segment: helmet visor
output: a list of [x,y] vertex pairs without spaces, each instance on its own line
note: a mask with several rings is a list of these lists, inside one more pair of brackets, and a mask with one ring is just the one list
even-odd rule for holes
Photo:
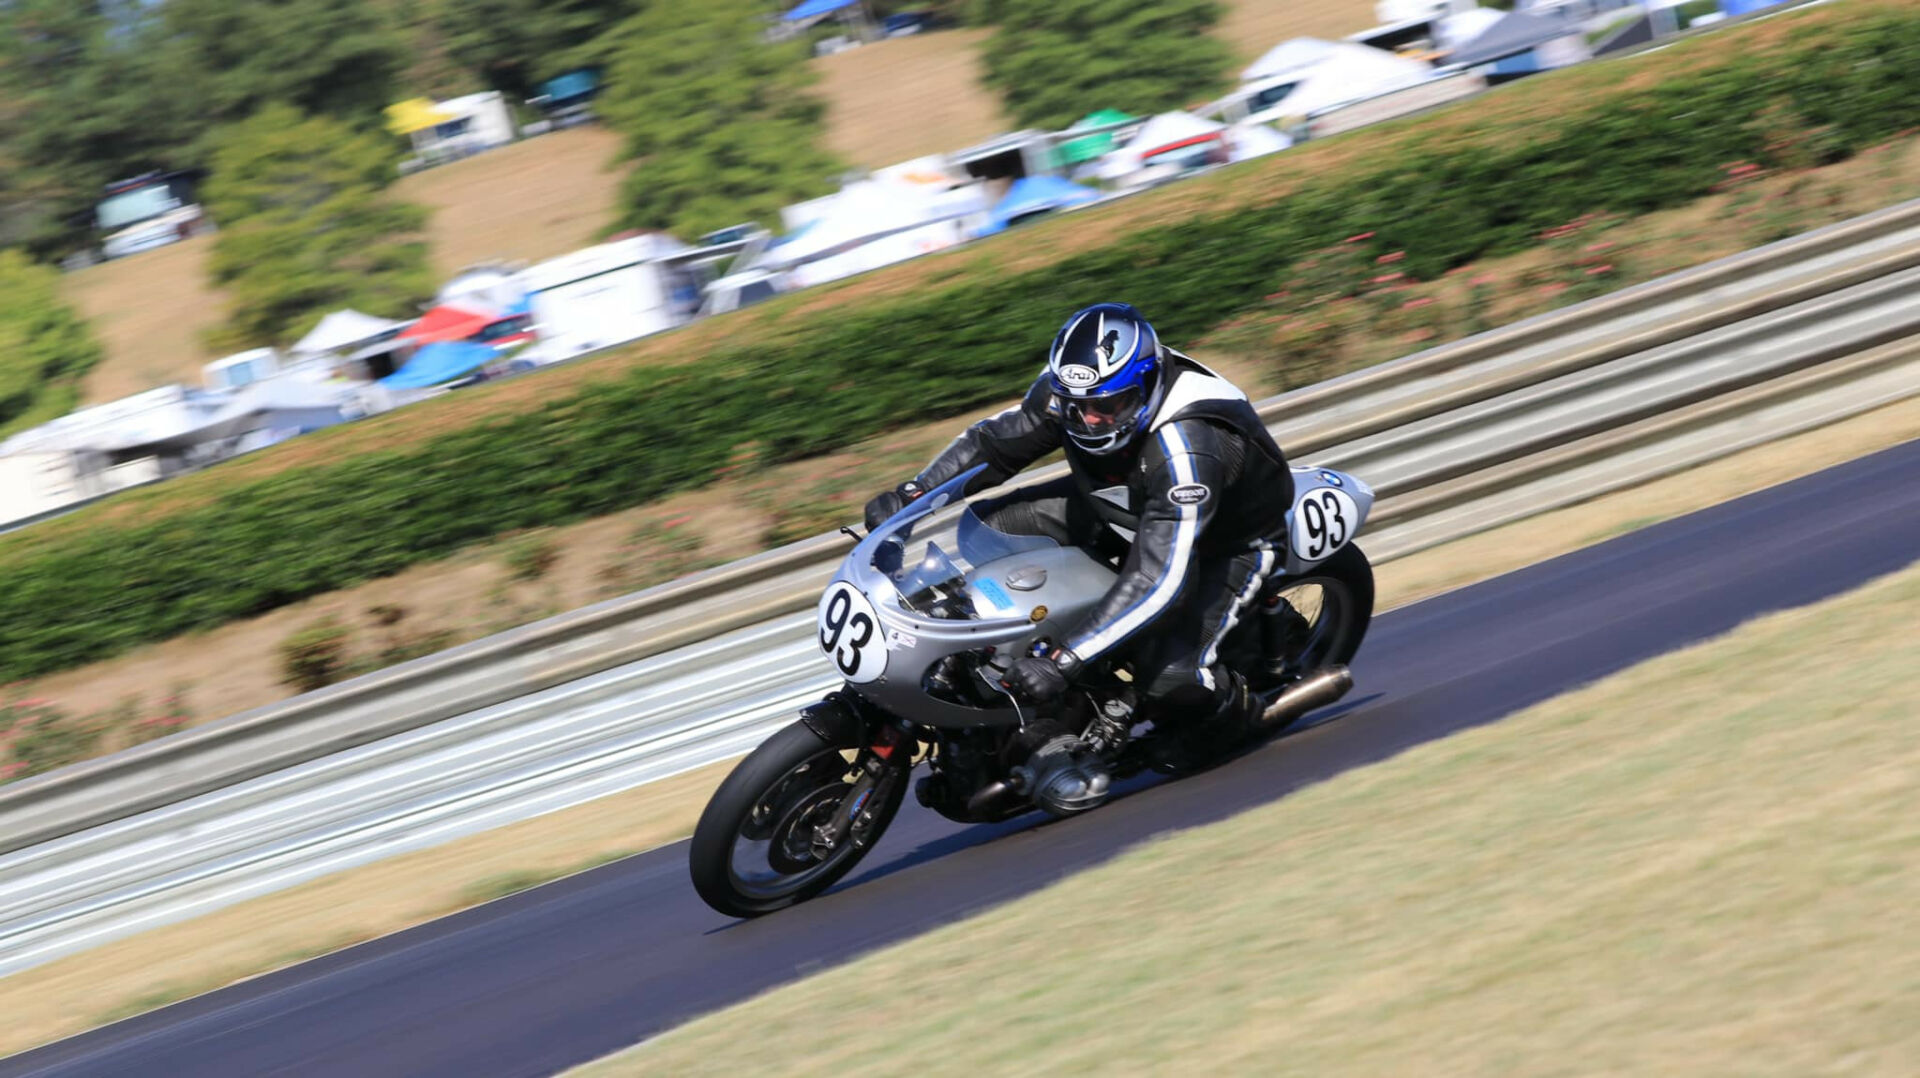
[[1083,439],[1099,439],[1126,435],[1136,420],[1144,399],[1143,387],[1133,386],[1113,393],[1097,397],[1062,399],[1064,421],[1069,433]]

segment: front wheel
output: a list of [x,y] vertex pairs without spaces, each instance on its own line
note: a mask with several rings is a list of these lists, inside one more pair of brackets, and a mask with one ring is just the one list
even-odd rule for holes
[[[907,767],[886,765],[870,784],[861,781],[863,746],[831,744],[806,724],[796,722],[775,734],[741,761],[713,796],[699,820],[690,847],[690,871],[696,891],[711,907],[730,916],[751,917],[773,912],[817,895],[850,872],[877,841],[900,807],[906,791]],[[821,829],[830,827],[850,795],[861,797],[844,837],[827,848],[820,843]]]

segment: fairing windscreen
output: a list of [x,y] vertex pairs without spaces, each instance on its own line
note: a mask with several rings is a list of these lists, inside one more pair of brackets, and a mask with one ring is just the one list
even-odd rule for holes
[[944,619],[972,619],[980,616],[967,589],[968,574],[976,568],[1024,552],[1058,546],[1047,537],[1012,535],[994,528],[969,507],[951,531],[944,527],[932,528],[927,539],[914,538],[914,528],[925,517],[958,496],[973,473],[969,472],[931,491],[880,526],[872,566],[893,581],[902,605],[913,612]]

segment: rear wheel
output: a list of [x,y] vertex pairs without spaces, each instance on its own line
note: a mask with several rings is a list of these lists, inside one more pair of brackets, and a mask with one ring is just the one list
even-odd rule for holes
[[[697,825],[690,847],[690,869],[696,892],[714,909],[733,916],[748,917],[769,913],[817,895],[850,872],[868,852],[895,815],[906,792],[908,767],[888,765],[871,785],[860,783],[862,746],[831,744],[803,722],[785,727],[743,759],[715,793]],[[820,842],[820,829],[830,827],[851,794],[863,797],[843,838],[829,848]]]
[[1349,544],[1301,575],[1283,581],[1277,593],[1294,613],[1290,618],[1283,610],[1274,615],[1286,622],[1279,642],[1267,650],[1266,680],[1272,684],[1290,682],[1325,667],[1350,663],[1357,653],[1370,624],[1376,594],[1370,562],[1356,545]]

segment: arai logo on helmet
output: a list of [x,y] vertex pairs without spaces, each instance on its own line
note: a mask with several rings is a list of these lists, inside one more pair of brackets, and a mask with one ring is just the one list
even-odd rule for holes
[[1092,368],[1084,365],[1075,364],[1061,367],[1057,375],[1061,383],[1071,388],[1083,388],[1091,386],[1099,380],[1099,373]]
[[1208,487],[1202,484],[1190,483],[1173,487],[1168,494],[1169,500],[1176,505],[1189,506],[1201,504],[1210,497],[1210,491]]

